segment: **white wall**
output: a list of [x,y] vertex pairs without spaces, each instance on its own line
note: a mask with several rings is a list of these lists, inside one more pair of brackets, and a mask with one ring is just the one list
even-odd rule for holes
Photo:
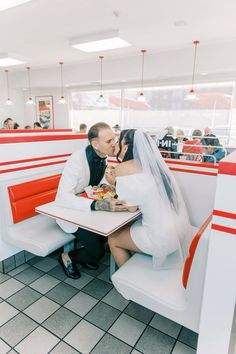
[[[67,100],[67,104],[63,105],[57,103],[60,97],[60,91],[59,89],[51,88],[47,88],[43,89],[33,89],[32,94],[33,99],[35,100],[35,96],[53,96],[54,118],[54,128],[70,128],[69,123],[69,114],[68,116],[69,109],[69,105],[67,93],[65,91],[65,96]],[[36,105],[24,105],[25,124],[32,126],[33,124],[37,119],[36,112]],[[27,91],[24,91],[24,100],[26,103],[28,95]]]
[[8,117],[13,118],[13,120],[17,122],[20,126],[24,126],[25,116],[24,112],[24,108],[23,95],[22,90],[18,89],[12,89],[10,92],[10,97],[13,102],[12,106],[5,105],[6,99],[7,99],[7,95],[6,90],[3,89],[5,88],[1,88],[0,93],[0,129],[3,125],[3,121]]

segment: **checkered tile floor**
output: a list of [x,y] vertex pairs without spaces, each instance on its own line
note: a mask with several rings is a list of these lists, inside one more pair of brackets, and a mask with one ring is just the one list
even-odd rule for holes
[[65,276],[57,260],[58,254],[55,253],[45,258],[35,257],[23,265],[6,274],[0,273],[0,354],[10,353],[33,354],[73,354],[77,353],[108,354],[136,354],[140,353],[151,354],[196,354],[197,334],[151,311],[125,299],[117,292],[109,281],[109,253],[104,257],[97,271],[91,271],[81,268],[82,276],[79,280],[71,280]]

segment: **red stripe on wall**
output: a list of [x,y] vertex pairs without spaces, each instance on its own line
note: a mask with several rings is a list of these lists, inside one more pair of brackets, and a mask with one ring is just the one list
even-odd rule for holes
[[34,165],[29,166],[25,166],[9,169],[4,170],[0,170],[0,174],[12,172],[23,170],[35,168],[47,166],[58,164],[65,163],[68,161],[66,160],[63,160],[59,161],[51,162],[47,163]]
[[209,168],[218,169],[219,165],[218,164],[204,163],[191,162],[185,161],[181,161],[177,160],[173,161],[174,160],[165,159],[165,162],[168,164],[177,164],[185,166],[189,166],[200,167]]
[[223,211],[217,210],[213,210],[213,215],[219,216],[232,219],[236,219],[236,215],[235,213],[231,213]]
[[76,134],[74,135],[57,135],[37,136],[21,136],[23,137],[18,136],[12,137],[0,137],[0,144],[4,144],[21,143],[35,142],[48,141],[67,140],[73,140],[77,139],[78,140],[87,138],[87,134]]
[[16,160],[3,162],[0,163],[0,166],[8,165],[13,164],[25,163],[30,162],[43,160],[57,158],[66,157],[71,155],[71,153],[67,154],[65,154],[49,156],[34,158],[20,160]]
[[0,134],[15,133],[15,134],[22,133],[40,133],[57,132],[72,132],[72,129],[26,129],[28,130],[24,129],[0,129]]
[[201,171],[193,170],[189,170],[185,169],[177,168],[170,167],[170,171],[171,170],[179,172],[183,172],[195,174],[199,174],[213,176],[217,176],[217,173],[211,172]]
[[234,234],[236,235],[236,229],[234,228],[227,227],[216,224],[212,224],[211,228],[214,230],[220,231],[222,232]]

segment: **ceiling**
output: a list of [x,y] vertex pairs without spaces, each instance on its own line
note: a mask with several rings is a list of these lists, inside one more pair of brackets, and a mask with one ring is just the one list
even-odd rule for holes
[[[144,48],[148,50],[148,54],[153,53],[191,47],[193,39],[199,39],[202,45],[206,45],[236,40],[236,23],[235,19],[236,7],[236,0],[181,0],[177,1],[171,0],[148,0],[144,1],[130,0],[32,0],[31,2],[0,12],[0,44],[1,52],[13,52],[28,58],[28,65],[35,69],[55,66],[61,60],[68,64],[97,61],[99,53],[86,54],[69,46],[69,38],[119,28],[121,37],[131,43],[132,47],[104,52],[106,58],[122,58],[139,55],[140,49]],[[25,65],[10,68],[15,71],[25,70]],[[185,26],[176,26],[175,21],[186,21]]]

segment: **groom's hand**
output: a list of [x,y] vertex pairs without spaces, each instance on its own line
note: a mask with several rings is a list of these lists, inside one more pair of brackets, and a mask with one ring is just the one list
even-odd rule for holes
[[95,210],[100,210],[113,212],[126,211],[128,210],[127,207],[124,202],[116,199],[104,199],[102,200],[96,201],[95,206]]

